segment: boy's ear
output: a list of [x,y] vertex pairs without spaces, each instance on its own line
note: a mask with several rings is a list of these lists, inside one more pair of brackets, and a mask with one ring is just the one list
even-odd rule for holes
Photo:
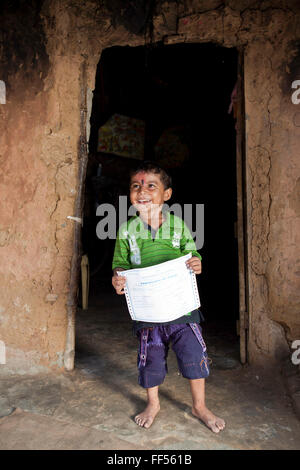
[[165,190],[164,193],[164,201],[166,201],[170,199],[172,195],[172,188],[169,188]]

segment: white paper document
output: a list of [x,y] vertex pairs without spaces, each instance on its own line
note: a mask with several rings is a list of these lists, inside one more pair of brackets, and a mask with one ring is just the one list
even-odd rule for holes
[[186,267],[186,261],[191,257],[191,253],[178,258],[154,266],[123,271],[119,271],[118,274],[126,277],[126,283],[125,292],[128,308],[132,319],[137,321],[161,323],[174,320],[196,309],[200,306],[200,301],[195,274]]

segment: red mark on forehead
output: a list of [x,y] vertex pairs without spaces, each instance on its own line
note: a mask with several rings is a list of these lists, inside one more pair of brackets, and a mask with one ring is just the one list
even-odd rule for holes
[[144,185],[146,173],[144,172],[139,172],[135,175],[135,179],[143,185]]

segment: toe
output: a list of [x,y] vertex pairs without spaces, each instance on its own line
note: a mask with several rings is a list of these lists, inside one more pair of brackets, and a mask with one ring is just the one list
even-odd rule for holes
[[135,417],[135,420],[136,424],[140,426],[141,424],[140,425],[141,421],[141,417],[139,415]]
[[219,421],[216,423],[220,430],[223,430],[225,427],[225,421],[221,420],[217,420]]
[[152,419],[151,418],[149,418],[146,420],[145,421],[144,427],[146,428],[149,428],[150,427],[152,423]]
[[219,427],[214,423],[212,423],[211,428],[214,433],[219,433],[220,431]]
[[225,422],[222,420],[217,420],[215,423],[215,424],[219,431],[222,431],[225,427]]

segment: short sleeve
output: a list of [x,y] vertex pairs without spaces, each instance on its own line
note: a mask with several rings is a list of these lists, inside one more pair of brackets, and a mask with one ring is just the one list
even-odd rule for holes
[[112,269],[114,269],[118,267],[120,267],[124,269],[130,269],[131,267],[130,256],[129,244],[127,239],[125,236],[124,232],[121,228],[117,235],[114,252],[112,264]]
[[186,224],[182,221],[183,226],[182,236],[181,238],[180,249],[183,255],[187,254],[191,252],[193,256],[197,256],[201,261],[202,259],[201,255],[197,251],[195,243],[189,229]]

